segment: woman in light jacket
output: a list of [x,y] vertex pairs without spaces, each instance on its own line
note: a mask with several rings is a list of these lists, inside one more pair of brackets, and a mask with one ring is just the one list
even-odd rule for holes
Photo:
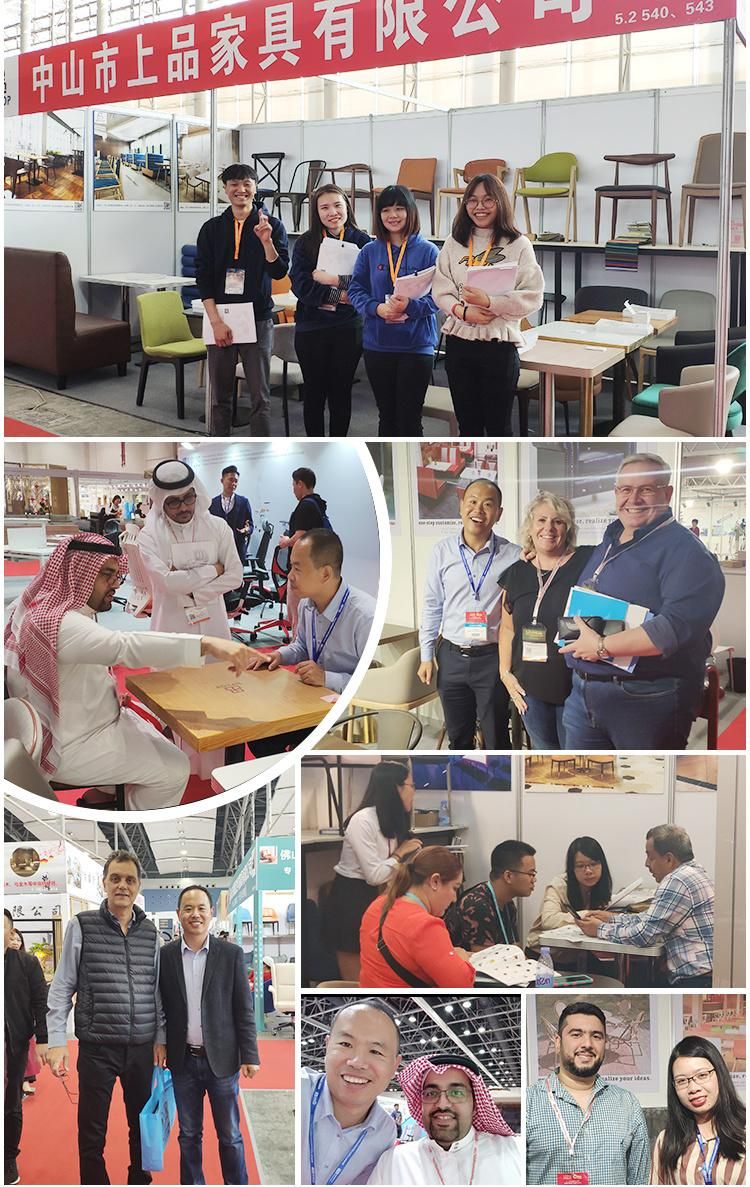
[[[432,297],[447,316],[442,329],[446,337],[446,369],[461,438],[511,435],[511,413],[520,367],[517,345],[522,343],[520,320],[541,309],[545,282],[529,240],[515,227],[507,191],[495,175],[479,174],[468,183],[450,234],[439,254]],[[518,265],[513,289],[500,295],[490,295],[480,284],[466,285],[467,267],[486,267],[505,263]]]

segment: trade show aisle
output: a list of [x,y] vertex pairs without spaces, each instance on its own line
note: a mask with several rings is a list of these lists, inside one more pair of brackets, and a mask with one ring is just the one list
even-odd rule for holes
[[[68,1091],[44,1069],[37,1077],[35,1094],[24,1101],[24,1142],[19,1164],[22,1181],[29,1183],[50,1182],[50,1152],[54,1151],[54,1182],[62,1185],[80,1183],[76,1145],[73,1139],[78,1096],[78,1082],[75,1068],[77,1045],[74,1040],[71,1044],[71,1071],[65,1082]],[[293,1151],[289,1151],[292,1173],[288,1179],[262,1178],[259,1166],[268,1166],[268,1154],[278,1142],[278,1125],[268,1109],[255,1108],[252,1099],[256,1092],[284,1091],[284,1097],[293,1095],[294,1043],[292,1039],[262,1039],[258,1039],[261,1067],[250,1088],[242,1090],[241,1128],[244,1141],[250,1183],[293,1181]],[[128,1162],[127,1125],[119,1082],[114,1089],[105,1154],[110,1177],[113,1182],[126,1183]],[[216,1134],[207,1100],[204,1115],[204,1168],[207,1183],[222,1182]],[[154,1182],[167,1184],[179,1182],[179,1150],[176,1124],[165,1152],[164,1172],[154,1172]],[[277,1154],[273,1172],[282,1165]]]

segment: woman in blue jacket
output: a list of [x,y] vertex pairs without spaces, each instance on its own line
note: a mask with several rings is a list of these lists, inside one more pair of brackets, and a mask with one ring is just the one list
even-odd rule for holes
[[318,254],[322,240],[327,236],[353,243],[359,248],[370,242],[370,236],[358,228],[347,196],[338,186],[327,184],[315,190],[310,203],[310,229],[297,240],[290,272],[292,289],[298,299],[295,318],[295,349],[304,379],[304,416],[305,430],[308,436],[324,436],[326,403],[329,411],[329,432],[331,436],[346,436],[350,425],[352,384],[362,351],[362,320],[350,303],[347,292],[350,277],[320,271],[317,267]]
[[349,286],[349,300],[364,319],[363,337],[365,366],[379,411],[378,437],[422,436],[421,414],[427,387],[430,381],[437,338],[436,306],[430,295],[409,299],[393,295],[396,277],[410,275],[435,265],[438,247],[421,236],[418,210],[411,191],[398,184],[383,188],[377,199],[374,231],[376,238],[361,250]]

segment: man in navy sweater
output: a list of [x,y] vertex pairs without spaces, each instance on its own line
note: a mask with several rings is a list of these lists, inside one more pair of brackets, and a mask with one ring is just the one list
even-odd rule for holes
[[[237,425],[249,424],[251,436],[270,436],[270,363],[273,341],[271,281],[287,275],[289,261],[287,233],[281,221],[271,217],[255,202],[257,179],[256,171],[247,165],[235,164],[225,169],[221,177],[230,206],[221,214],[207,221],[200,230],[197,241],[196,278],[198,289],[213,330],[215,343],[207,346],[209,378],[211,393],[210,434],[220,436],[232,435],[232,397],[237,361],[241,360],[251,399],[249,418],[238,412]],[[232,304],[252,305],[257,341],[234,343],[232,330],[221,317],[220,307]]]

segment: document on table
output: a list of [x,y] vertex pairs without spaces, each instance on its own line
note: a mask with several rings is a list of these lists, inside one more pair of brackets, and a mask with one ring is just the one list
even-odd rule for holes
[[[252,302],[243,302],[228,304],[217,304],[216,308],[220,318],[232,330],[232,343],[255,343],[257,339],[254,311]],[[202,326],[202,337],[205,345],[215,345],[214,329],[205,311]]]
[[[639,626],[652,617],[653,613],[646,608],[581,586],[573,586],[569,594],[564,614],[565,617],[579,616],[583,618],[597,616],[608,619],[625,621],[625,629],[631,629]],[[636,666],[638,657],[622,656],[600,661],[630,673]],[[555,642],[560,646],[564,646],[565,642],[556,635]]]
[[611,910],[617,908],[624,910],[631,906],[652,900],[655,894],[655,888],[647,886],[642,879],[638,878],[614,895],[606,909]]
[[574,924],[566,924],[553,929],[545,929],[543,933],[546,940],[550,940],[550,946],[554,946],[554,942],[552,938],[563,941],[580,943],[585,937],[584,933]]
[[484,267],[478,266],[468,267],[465,285],[481,289],[490,296],[501,295],[514,290],[518,268],[517,263],[503,263]]
[[664,309],[652,307],[647,307],[631,303],[626,300],[623,310],[623,314],[631,320],[643,322],[650,322],[654,320],[661,321],[666,321],[674,319],[677,314],[676,309]]
[[599,319],[594,325],[594,329],[603,335],[618,335],[629,340],[635,337],[645,337],[653,333],[653,327],[648,319],[638,321],[626,320],[619,321],[611,319]]
[[528,960],[520,947],[513,945],[496,945],[471,955],[470,962],[474,968],[507,986],[523,986],[535,980],[538,967],[538,961]]
[[430,291],[436,269],[435,265],[417,272],[397,277],[394,286],[394,295],[411,299],[418,299],[426,295]]

